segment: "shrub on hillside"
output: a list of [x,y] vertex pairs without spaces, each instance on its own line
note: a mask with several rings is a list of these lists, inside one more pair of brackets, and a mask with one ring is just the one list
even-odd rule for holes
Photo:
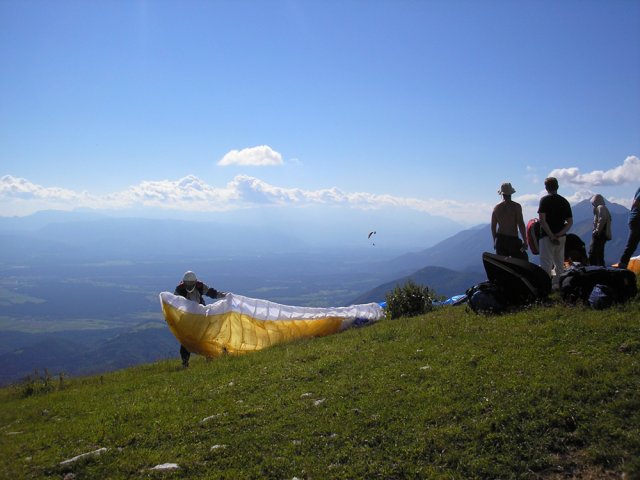
[[393,319],[405,316],[414,316],[423,314],[433,309],[433,303],[434,294],[428,287],[417,284],[409,279],[404,285],[395,287],[394,290],[386,295],[386,307],[387,317]]

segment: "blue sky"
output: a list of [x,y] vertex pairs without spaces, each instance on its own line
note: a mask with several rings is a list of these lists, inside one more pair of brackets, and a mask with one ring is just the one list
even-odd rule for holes
[[207,212],[274,205],[286,216],[289,209],[308,206],[371,211],[381,207],[448,217],[465,225],[487,222],[501,182],[512,181],[527,216],[533,215],[547,174],[559,176],[561,193],[576,202],[598,192],[626,206],[640,183],[640,4],[637,0],[471,1],[331,1],[4,1],[0,2],[0,206],[1,216],[24,215],[40,209],[87,207],[122,211]]

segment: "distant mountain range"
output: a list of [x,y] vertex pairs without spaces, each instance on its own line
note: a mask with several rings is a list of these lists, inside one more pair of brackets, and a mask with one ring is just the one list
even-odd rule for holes
[[[434,246],[421,251],[402,255],[388,262],[398,271],[403,272],[402,276],[378,286],[354,299],[354,304],[366,301],[379,301],[397,285],[401,285],[410,279],[417,283],[428,286],[441,295],[450,296],[462,293],[479,281],[487,280],[482,263],[482,252],[494,252],[490,224],[483,224],[460,232]],[[625,206],[607,202],[612,218],[612,240],[606,243],[605,258],[607,264],[616,263],[626,244],[628,233],[627,223],[629,211]],[[593,223],[593,208],[588,199],[572,206],[574,224],[571,231],[582,239],[588,253]],[[529,260],[533,263],[539,264],[539,257],[529,252]]]
[[[29,248],[38,248],[38,252],[58,251],[66,245],[77,247],[79,254],[87,254],[88,249],[108,255],[123,256],[134,256],[152,253],[178,254],[189,248],[210,252],[215,251],[227,254],[264,254],[317,248],[352,247],[370,247],[375,242],[379,249],[395,249],[396,253],[422,245],[435,243],[460,230],[461,225],[449,219],[415,211],[400,211],[390,208],[368,211],[332,208],[303,208],[283,210],[266,207],[260,210],[209,213],[205,215],[177,214],[172,218],[125,217],[118,213],[84,210],[67,212],[55,211],[43,211],[24,217],[0,217],[0,241],[10,241],[12,246],[20,248],[20,242],[23,238]],[[377,231],[376,236],[370,242],[367,237],[370,231]]]
[[[418,252],[405,254],[395,259],[390,262],[401,270],[408,272],[427,266],[439,266],[454,270],[482,270],[481,255],[484,251],[493,252],[493,247],[490,224],[486,223],[460,232],[427,249]],[[628,233],[627,219],[629,211],[626,207],[613,203],[607,203],[612,216],[612,241],[606,242],[605,255],[607,263],[616,263],[626,244]],[[587,251],[590,245],[593,220],[593,209],[590,202],[586,200],[572,206],[574,224],[570,232],[576,234],[584,241]],[[538,257],[530,254],[530,262],[538,263]]]
[[[164,323],[158,301],[158,292],[172,289],[186,269],[195,269],[217,288],[291,305],[332,306],[383,301],[387,292],[411,279],[446,297],[458,294],[486,278],[481,259],[483,251],[493,251],[489,223],[456,233],[426,249],[396,256],[366,240],[356,248],[342,245],[339,235],[332,250],[316,248],[287,229],[182,220],[116,218],[91,212],[43,212],[29,217],[0,219],[0,271],[0,384],[6,384],[47,369],[54,376],[61,372],[71,375],[92,374],[165,358],[177,358],[178,344]],[[613,240],[606,245],[607,263],[616,262],[626,242],[628,208],[608,203],[613,219]],[[588,248],[592,223],[592,206],[586,201],[573,206],[574,224],[572,231],[582,238]],[[537,264],[539,258],[531,255],[530,260]]]
[[429,266],[421,269],[411,274],[383,284],[357,297],[353,300],[353,304],[379,302],[385,299],[387,293],[391,292],[396,286],[404,284],[410,280],[417,284],[428,286],[435,291],[436,295],[440,296],[449,297],[459,294],[464,294],[466,289],[486,279],[485,273],[478,271],[456,271],[441,267],[435,267]]
[[0,240],[7,247],[0,252],[0,260],[13,258],[17,255],[50,257],[68,255],[72,252],[74,258],[109,260],[114,259],[137,259],[153,257],[160,255],[177,256],[194,250],[203,253],[224,252],[228,254],[271,253],[303,248],[305,244],[293,234],[275,228],[265,232],[263,228],[256,226],[227,225],[222,223],[159,219],[125,218],[112,218],[107,216],[70,213],[66,219],[57,212],[49,216],[41,213],[41,222],[34,218],[14,219],[0,218]]

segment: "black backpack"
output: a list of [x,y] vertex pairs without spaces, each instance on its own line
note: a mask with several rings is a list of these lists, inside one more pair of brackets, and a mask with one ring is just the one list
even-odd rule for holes
[[566,235],[564,255],[565,262],[579,263],[583,265],[588,265],[588,257],[585,244],[579,236],[575,234],[570,233]]
[[505,312],[509,305],[508,296],[502,287],[490,281],[485,281],[471,287],[466,292],[468,305],[475,313],[492,314],[500,314]]
[[563,299],[572,303],[580,301],[586,304],[596,285],[603,287],[612,304],[613,303],[625,302],[636,296],[637,292],[636,274],[629,270],[610,267],[592,266],[582,266],[580,267],[573,267],[561,274],[559,280],[560,291]]

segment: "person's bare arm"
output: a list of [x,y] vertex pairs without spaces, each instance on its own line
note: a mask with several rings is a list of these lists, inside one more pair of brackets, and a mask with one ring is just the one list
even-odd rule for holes
[[497,219],[495,211],[495,209],[492,214],[491,221],[491,229],[492,237],[495,245],[495,241],[497,233]]

